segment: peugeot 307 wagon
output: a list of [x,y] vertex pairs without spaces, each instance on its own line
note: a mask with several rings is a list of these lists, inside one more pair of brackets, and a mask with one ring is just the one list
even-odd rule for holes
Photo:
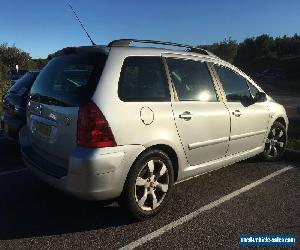
[[[93,46],[66,48],[58,52],[55,56],[40,73],[31,89],[27,109],[27,126],[20,131],[21,148],[24,161],[34,174],[44,181],[57,188],[83,199],[94,200],[117,200],[139,219],[149,218],[161,211],[169,199],[174,184],[259,154],[262,159],[270,161],[278,160],[286,149],[288,120],[284,108],[265,93],[252,79],[237,68],[205,50],[186,45],[164,42],[144,40],[123,39],[111,42],[108,46]],[[157,48],[159,45],[170,45],[165,48]],[[174,47],[183,47],[187,50],[178,49]],[[138,48],[131,43],[139,43]],[[153,43],[154,47],[149,47],[149,43]]]

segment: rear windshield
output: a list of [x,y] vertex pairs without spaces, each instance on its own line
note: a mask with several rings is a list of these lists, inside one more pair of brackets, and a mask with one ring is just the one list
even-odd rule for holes
[[29,90],[34,82],[38,74],[38,72],[27,72],[27,73],[14,83],[14,85],[10,88],[9,92],[18,94],[22,94]]
[[81,53],[79,54],[73,54],[60,56],[51,60],[41,72],[32,87],[30,95],[31,100],[47,104],[61,106],[70,106],[75,107],[80,106],[87,102],[91,97],[96,87],[108,56],[100,53]]

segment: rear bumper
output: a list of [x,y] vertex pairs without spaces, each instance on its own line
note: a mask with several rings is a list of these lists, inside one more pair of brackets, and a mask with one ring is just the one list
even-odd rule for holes
[[17,140],[19,137],[19,132],[24,125],[25,125],[25,121],[4,115],[3,118],[2,123],[1,121],[4,130],[5,130],[6,135],[12,138]]
[[20,141],[23,160],[30,170],[43,181],[65,192],[85,200],[109,200],[119,197],[122,191],[129,169],[136,158],[145,148],[140,145],[130,145],[97,149],[76,147],[69,158],[68,165],[68,169],[62,169],[53,163],[45,162],[34,150],[31,146],[27,137],[28,130],[25,127],[20,134]]

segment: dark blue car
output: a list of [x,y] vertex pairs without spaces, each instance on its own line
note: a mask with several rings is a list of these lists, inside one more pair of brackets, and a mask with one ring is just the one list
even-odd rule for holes
[[26,121],[26,109],[28,94],[33,84],[39,73],[39,71],[29,71],[19,79],[15,83],[8,91],[3,98],[3,105],[4,103],[3,109],[4,113],[3,117],[2,126],[6,135],[14,139],[18,139],[18,135],[21,128],[25,125]]
[[16,81],[25,75],[28,71],[29,70],[11,70],[7,72],[7,78],[11,81],[11,85],[14,85]]

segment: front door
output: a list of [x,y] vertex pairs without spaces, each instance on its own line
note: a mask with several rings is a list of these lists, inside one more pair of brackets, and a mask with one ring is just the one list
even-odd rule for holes
[[269,111],[265,102],[254,102],[253,96],[251,95],[247,81],[244,77],[230,69],[222,66],[215,65],[214,66],[222,84],[223,89],[225,93],[227,101],[225,103],[230,112],[231,120],[231,130],[229,146],[227,155],[230,155],[253,149],[254,149],[263,145],[264,140],[267,130],[269,119]]

